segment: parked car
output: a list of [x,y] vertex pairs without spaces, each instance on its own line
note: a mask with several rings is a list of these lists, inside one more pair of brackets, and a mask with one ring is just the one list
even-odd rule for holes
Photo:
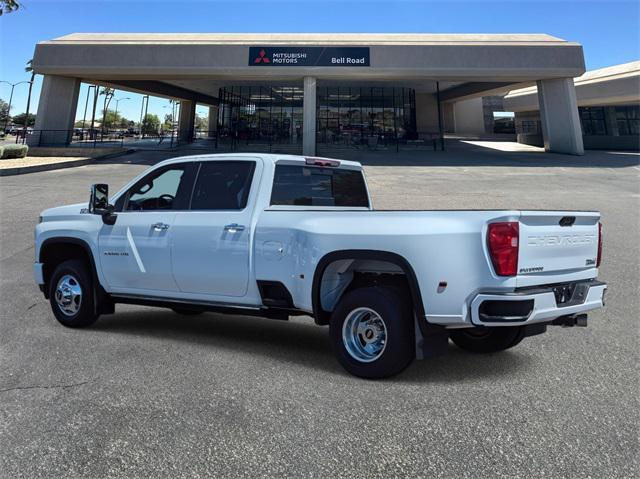
[[290,315],[311,315],[318,325],[327,325],[337,359],[346,370],[360,377],[379,378],[397,374],[415,359],[445,353],[449,338],[462,349],[480,353],[503,351],[516,345],[526,337],[545,332],[548,325],[586,326],[586,312],[602,307],[606,285],[597,280],[602,248],[600,213],[585,211],[493,210],[453,211],[374,211],[360,163],[322,158],[248,153],[182,157],[161,162],[142,173],[109,199],[107,184],[93,185],[89,202],[44,210],[36,227],[34,276],[59,322],[68,327],[88,327],[102,314],[114,313],[114,304],[129,303],[163,307],[188,315],[209,310],[287,320]]

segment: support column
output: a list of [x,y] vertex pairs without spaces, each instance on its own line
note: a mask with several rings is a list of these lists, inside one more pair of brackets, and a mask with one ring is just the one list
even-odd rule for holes
[[195,121],[196,103],[188,100],[180,100],[180,109],[178,129],[178,137],[180,142],[192,142],[193,140],[195,128]]
[[65,146],[71,143],[81,79],[51,75],[44,75],[34,130],[34,135],[27,135],[27,144],[34,146]]
[[316,88],[317,80],[313,77],[304,77],[303,121],[303,155],[314,156],[316,153]]
[[218,107],[216,106],[209,106],[208,129],[208,135],[211,139],[216,136],[217,129]]
[[545,151],[578,155],[584,155],[583,140],[577,105],[576,94],[573,79],[568,78],[537,81],[537,86],[540,111],[540,115]]

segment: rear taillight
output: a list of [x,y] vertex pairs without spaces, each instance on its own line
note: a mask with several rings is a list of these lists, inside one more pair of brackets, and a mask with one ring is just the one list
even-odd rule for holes
[[602,227],[602,223],[598,222],[598,247],[597,254],[596,267],[600,267],[601,263],[602,255],[602,244],[603,240]]
[[493,223],[488,225],[487,240],[489,252],[494,269],[497,275],[502,276],[514,276],[517,274],[519,245],[519,222],[503,222],[501,223]]

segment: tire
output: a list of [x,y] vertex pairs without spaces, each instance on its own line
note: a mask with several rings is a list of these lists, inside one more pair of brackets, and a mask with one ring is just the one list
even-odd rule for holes
[[405,296],[392,289],[383,287],[363,287],[346,293],[337,305],[330,319],[330,337],[334,351],[338,360],[345,370],[356,376],[369,379],[378,379],[393,376],[404,370],[415,358],[415,338],[413,313],[410,302]]
[[478,327],[476,328],[464,329],[450,332],[450,339],[460,348],[473,353],[491,353],[506,350],[515,346],[521,342],[524,337],[524,328],[520,327],[500,327],[488,328]]
[[186,316],[193,316],[198,315],[203,313],[203,311],[187,309],[183,308],[171,308],[175,313]]
[[94,323],[100,317],[95,311],[93,282],[89,271],[85,263],[80,260],[69,260],[63,262],[56,267],[49,281],[49,297],[52,310],[57,320],[65,326],[75,328],[85,327]]

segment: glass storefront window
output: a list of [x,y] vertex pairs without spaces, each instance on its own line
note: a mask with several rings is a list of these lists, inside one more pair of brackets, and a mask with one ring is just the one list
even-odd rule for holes
[[275,143],[286,144],[302,144],[302,126],[303,91],[302,87],[286,86],[281,87],[271,86],[232,86],[220,89],[219,96],[220,101],[219,112],[218,136],[222,141],[226,139],[237,144]]
[[393,143],[399,140],[413,139],[417,138],[415,115],[415,94],[412,89],[387,87],[366,87],[318,87],[317,92],[317,140],[318,144],[339,145],[354,147],[374,143]]
[[615,106],[616,119],[618,130],[618,134],[622,136],[635,135],[640,135],[640,106],[636,105],[631,105],[627,106]]
[[[316,124],[317,142],[321,144],[350,147],[382,143],[393,144],[398,141],[417,139],[414,90],[406,88],[380,87],[321,87],[317,88]],[[302,144],[303,118],[303,90],[301,86],[231,86],[220,89],[219,95],[218,138],[223,141],[228,140],[235,145],[260,143],[277,144]]]
[[579,113],[581,121],[583,135],[589,136],[592,135],[607,135],[604,107],[579,107]]

